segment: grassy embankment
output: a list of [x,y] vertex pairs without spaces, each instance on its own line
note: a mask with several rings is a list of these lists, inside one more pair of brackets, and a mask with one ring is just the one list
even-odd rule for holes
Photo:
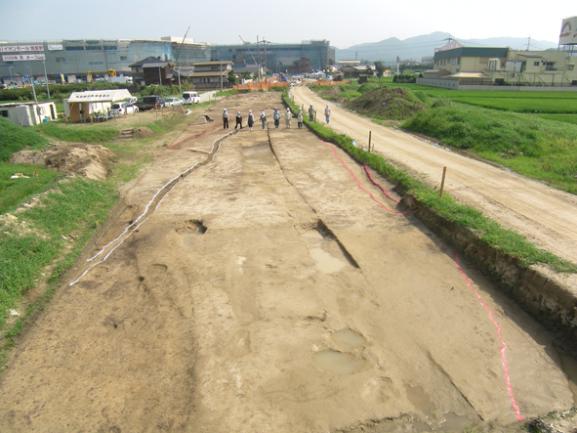
[[[342,103],[349,108],[374,118],[378,122],[393,119],[402,120],[396,123],[402,128],[428,136],[446,145],[499,164],[526,176],[545,182],[557,188],[577,194],[577,92],[479,91],[437,89],[411,84],[396,84],[382,80],[376,80],[360,85],[355,82],[345,83],[334,88],[320,87],[312,88],[322,96]],[[407,95],[406,100],[420,100],[423,105],[418,109],[403,112],[404,116],[387,116],[387,111],[372,109],[363,111],[358,108],[358,102],[370,97],[374,97],[373,107],[378,107],[378,101],[385,100],[378,95],[385,90],[390,93],[396,88],[401,88]]]
[[[74,264],[85,245],[105,219],[117,199],[117,190],[120,185],[134,177],[145,163],[151,159],[152,152],[163,136],[185,122],[186,115],[169,115],[147,124],[153,135],[144,138],[118,140],[118,128],[104,124],[94,125],[46,125],[36,128],[22,128],[0,119],[0,148],[10,147],[10,152],[5,152],[0,167],[0,332],[5,334],[0,343],[0,368],[22,329],[49,300],[60,283],[61,277]],[[8,160],[11,153],[25,147],[44,147],[52,136],[64,141],[97,143],[106,146],[116,154],[116,161],[110,177],[104,181],[95,181],[76,177],[66,178],[56,171],[33,166],[9,164]],[[22,304],[22,299],[41,279],[47,283],[43,293]],[[20,316],[7,322],[9,309],[17,308]],[[20,206],[34,196],[39,198],[33,207]],[[29,178],[10,179],[11,175],[18,172],[29,175]]]
[[[405,191],[446,219],[476,232],[480,238],[495,248],[517,258],[527,266],[535,264],[545,264],[560,272],[577,272],[577,266],[535,246],[518,233],[506,229],[476,210],[460,203],[447,194],[440,197],[437,191],[388,162],[380,155],[368,152],[354,145],[351,138],[343,134],[338,134],[325,125],[305,119],[305,124],[316,134],[320,137],[336,144],[348,153],[353,159],[372,168],[378,173],[401,187]],[[295,112],[299,109],[285,92],[283,96],[284,102]]]

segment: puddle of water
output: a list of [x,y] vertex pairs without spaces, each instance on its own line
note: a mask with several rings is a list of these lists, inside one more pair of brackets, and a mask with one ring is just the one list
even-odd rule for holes
[[345,328],[332,333],[332,340],[345,350],[353,350],[360,347],[364,346],[366,343],[366,339],[359,333],[349,328]]
[[410,385],[406,387],[406,393],[409,400],[412,403],[416,410],[420,411],[425,414],[430,414],[434,412],[435,407],[433,403],[425,391],[421,386],[417,385]]
[[316,264],[318,269],[322,272],[327,273],[335,273],[340,271],[346,266],[345,262],[331,255],[331,254],[320,248],[314,248],[310,250],[310,255],[314,260]]
[[337,374],[343,375],[356,373],[366,369],[369,366],[365,360],[358,358],[351,354],[335,351],[336,350],[327,349],[313,354],[313,363],[324,370]]

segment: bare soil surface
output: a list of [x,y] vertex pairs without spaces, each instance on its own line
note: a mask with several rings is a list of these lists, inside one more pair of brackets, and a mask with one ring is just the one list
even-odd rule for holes
[[[549,335],[518,307],[503,297],[486,279],[468,267],[420,224],[395,210],[395,197],[387,198],[364,177],[364,172],[341,152],[302,129],[224,131],[217,122],[192,126],[159,154],[150,168],[122,192],[126,206],[116,221],[112,221],[86,257],[103,250],[110,258],[84,275],[75,285],[62,287],[50,306],[23,338],[0,379],[0,432],[114,432],[285,433],[326,432],[461,432],[472,425],[497,432],[516,431],[519,419],[570,409],[575,403],[575,361],[557,352]],[[257,93],[229,98],[215,105],[209,114],[219,120],[222,108],[258,111],[280,105],[279,94]],[[81,261],[70,281],[91,265]],[[142,224],[133,225],[143,211],[147,211]]]
[[316,109],[320,120],[326,103],[332,107],[331,127],[352,137],[362,146],[366,148],[370,129],[375,150],[390,160],[410,169],[418,174],[431,185],[439,186],[443,167],[447,166],[447,177],[445,189],[461,200],[472,205],[500,223],[521,233],[536,244],[576,264],[577,261],[577,196],[549,187],[544,184],[487,163],[464,156],[402,131],[375,124],[370,120],[343,108],[336,104],[325,101],[306,87],[302,86],[292,90],[296,103],[307,108],[311,103]]
[[102,180],[106,178],[109,173],[111,162],[114,156],[113,152],[101,145],[77,143],[60,143],[54,144],[43,150],[23,150],[14,154],[11,158],[11,163],[22,164],[30,164],[54,168],[64,173],[77,175],[95,180]]

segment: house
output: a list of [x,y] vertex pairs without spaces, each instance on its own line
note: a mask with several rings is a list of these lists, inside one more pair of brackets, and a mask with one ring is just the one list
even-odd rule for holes
[[173,72],[174,66],[170,62],[163,60],[159,57],[148,57],[130,65],[131,72],[138,82],[142,82],[147,85],[152,84],[172,84],[172,81],[175,75]]
[[64,103],[64,109],[65,117],[71,122],[91,122],[108,119],[112,104],[118,102],[125,101],[136,100],[127,89],[116,89],[112,90],[103,90],[93,91],[73,92],[68,99]]
[[192,83],[195,89],[215,89],[232,87],[228,79],[228,75],[232,70],[232,61],[210,61],[208,62],[195,63],[193,71],[186,76]]
[[13,103],[0,104],[0,117],[6,118],[14,123],[24,126],[31,126],[36,125],[57,119],[57,110],[54,102],[47,101],[37,103],[33,102]]

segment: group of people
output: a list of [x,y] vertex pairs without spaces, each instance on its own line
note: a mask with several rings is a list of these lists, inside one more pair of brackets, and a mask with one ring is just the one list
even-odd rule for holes
[[[309,117],[309,121],[316,121],[316,111],[312,104],[309,107],[308,111]],[[332,114],[330,107],[326,105],[324,112],[326,124],[330,123],[331,114]]]
[[[277,108],[273,108],[272,118],[274,122],[274,128],[279,129],[282,116],[280,110]],[[293,114],[290,108],[288,106],[284,114],[285,124],[286,128],[291,128],[291,122],[293,118]],[[241,112],[237,110],[235,118],[235,129],[243,129],[243,117]],[[249,110],[247,118],[247,125],[251,132],[255,124],[255,116],[252,110]],[[259,118],[262,129],[266,129],[268,125],[266,112],[264,110],[260,112]],[[224,108],[223,113],[223,129],[229,129],[229,112],[227,108]],[[303,110],[299,110],[296,116],[297,120],[297,125],[300,130],[303,126],[304,122],[303,114],[304,108],[303,106]],[[310,121],[316,121],[316,112],[313,106],[311,104],[308,111]],[[331,110],[327,104],[324,111],[326,124],[330,123]]]
[[[272,115],[275,128],[279,128],[282,116],[280,111],[278,108],[274,108]],[[284,114],[285,124],[287,128],[291,128],[291,121],[293,117],[291,110],[288,106]],[[243,117],[240,111],[237,111],[235,118],[235,129],[243,129]],[[255,116],[252,110],[249,110],[247,118],[247,125],[250,130],[252,130],[255,124]],[[264,110],[260,112],[259,118],[262,129],[266,129],[268,124],[267,121],[267,115]],[[227,107],[223,111],[223,129],[229,129],[229,113]],[[302,112],[297,113],[297,122],[298,128],[303,128],[303,119]]]

